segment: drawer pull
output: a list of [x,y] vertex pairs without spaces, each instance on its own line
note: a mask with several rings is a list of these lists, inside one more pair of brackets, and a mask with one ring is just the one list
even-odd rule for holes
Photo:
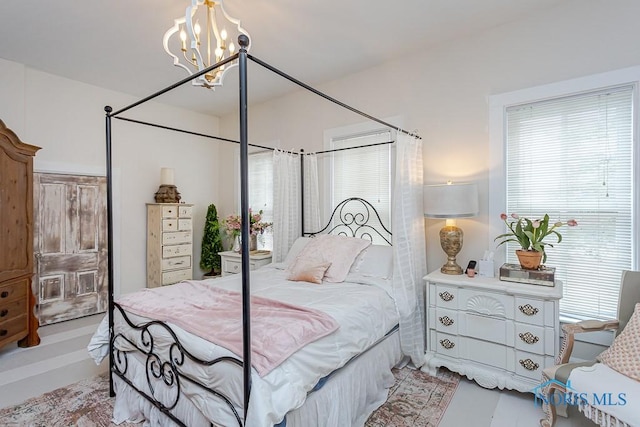
[[439,293],[440,298],[445,301],[450,301],[454,299],[454,295],[453,295],[446,291]]
[[9,296],[9,292],[7,291],[2,291],[4,292],[0,293],[0,298],[7,298]]
[[538,342],[540,338],[536,336],[529,332],[525,332],[527,333],[520,333],[519,336],[521,340],[528,344],[534,344]]
[[445,348],[448,349],[452,349],[454,346],[455,348],[455,343],[454,343],[447,339],[443,339],[445,340],[440,340],[440,344]]
[[6,309],[4,309],[0,311],[0,317],[4,317],[8,314],[8,310]]
[[526,369],[530,371],[534,371],[538,369],[539,368],[539,364],[535,362],[528,358],[524,360],[519,360],[519,363]]
[[450,326],[454,324],[454,320],[449,318],[448,316],[442,316],[444,317],[439,317],[439,321],[445,326]]
[[518,307],[520,311],[524,314],[528,316],[532,316],[538,313],[539,309],[534,307],[529,304],[526,304],[526,305]]
[[7,335],[8,331],[7,329],[3,329],[1,330],[0,331],[0,337],[3,336]]

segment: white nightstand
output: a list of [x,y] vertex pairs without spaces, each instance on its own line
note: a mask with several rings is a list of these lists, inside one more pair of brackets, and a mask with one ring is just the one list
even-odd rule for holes
[[540,384],[542,369],[554,365],[554,359],[559,351],[559,301],[562,296],[562,285],[559,281],[552,287],[501,281],[496,278],[476,277],[470,278],[465,275],[447,275],[437,271],[426,276],[426,306],[427,362],[423,369],[435,374],[436,368],[442,366],[466,376],[486,388],[504,388],[527,392]]
[[[242,259],[241,254],[233,251],[220,252],[222,268],[222,276],[239,273],[242,271]],[[250,270],[254,270],[263,266],[271,263],[272,257],[272,252],[266,253],[257,253],[249,256]]]

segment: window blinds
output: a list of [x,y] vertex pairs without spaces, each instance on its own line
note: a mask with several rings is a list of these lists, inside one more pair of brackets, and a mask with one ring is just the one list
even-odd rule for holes
[[[253,213],[263,210],[262,220],[268,222],[273,222],[273,152],[267,151],[248,155],[248,176],[249,198],[249,205]],[[272,250],[273,246],[273,233],[269,231],[257,237],[262,240],[260,248]]]
[[[333,152],[331,156],[332,162],[331,184],[332,192],[332,206],[336,206],[341,201],[351,197],[360,197],[370,202],[378,212],[384,225],[388,226],[390,222],[391,190],[391,144],[387,144],[363,148]],[[377,143],[388,142],[392,140],[391,131],[386,130],[377,132],[332,139],[332,149],[339,149],[353,147],[359,147]]]
[[[547,247],[547,266],[556,268],[556,278],[564,283],[564,296],[559,307],[563,316],[579,318],[615,318],[617,306],[621,271],[632,268],[633,240],[632,232],[633,122],[633,85],[609,89],[511,107],[506,110],[506,174],[507,214],[516,213],[522,216],[542,218],[545,213],[549,214],[551,222],[577,219],[579,226],[570,228],[562,225],[558,230],[564,238],[557,247]],[[507,248],[507,262],[517,263],[514,251],[519,248],[511,242]],[[553,244],[556,240],[553,235],[544,240]]]

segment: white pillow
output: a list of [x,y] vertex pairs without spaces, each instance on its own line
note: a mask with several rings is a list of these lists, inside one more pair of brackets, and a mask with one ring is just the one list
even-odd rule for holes
[[350,269],[350,273],[355,273],[367,277],[373,277],[385,279],[391,279],[393,275],[393,249],[391,246],[381,245],[370,245],[359,254]]
[[343,282],[348,273],[350,268],[358,254],[364,249],[371,245],[371,242],[363,239],[338,235],[321,235],[311,239],[302,250],[294,263],[290,264],[287,270],[292,270],[296,268],[296,264],[301,263],[309,265],[316,265],[328,262],[331,264],[325,274],[324,279],[328,282],[336,283]]
[[304,248],[312,239],[311,237],[298,237],[294,242],[288,252],[283,263],[289,266],[297,258],[300,253]]

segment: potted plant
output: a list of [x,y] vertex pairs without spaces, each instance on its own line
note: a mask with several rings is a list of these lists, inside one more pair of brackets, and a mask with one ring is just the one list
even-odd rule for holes
[[220,233],[220,225],[218,219],[216,206],[214,204],[210,204],[207,211],[202,242],[200,265],[201,269],[210,271],[204,275],[209,276],[221,274],[221,259],[218,253],[223,251],[222,240]]
[[523,269],[538,269],[542,263],[546,262],[547,256],[545,250],[545,246],[553,247],[553,244],[544,241],[545,238],[552,235],[556,237],[558,243],[562,242],[562,236],[556,229],[564,225],[571,226],[578,226],[577,222],[573,219],[569,220],[565,223],[560,221],[556,222],[549,228],[549,215],[545,214],[543,218],[532,220],[525,217],[521,217],[516,213],[511,214],[511,221],[505,213],[501,213],[501,218],[508,227],[509,232],[498,236],[493,240],[504,239],[496,246],[499,246],[507,242],[516,242],[520,245],[521,249],[515,251]]

